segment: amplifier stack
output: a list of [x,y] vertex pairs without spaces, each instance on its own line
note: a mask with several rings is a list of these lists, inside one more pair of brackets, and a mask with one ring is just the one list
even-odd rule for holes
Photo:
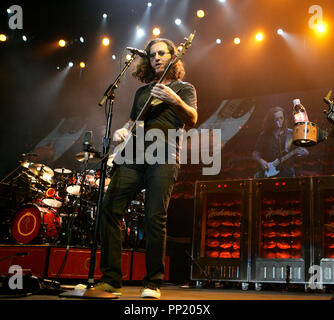
[[320,266],[322,271],[322,284],[334,284],[334,176],[320,176],[309,178],[286,178],[211,181],[197,181],[196,186],[192,253],[193,261],[191,269],[191,279],[200,281],[235,282],[240,282],[243,288],[248,288],[248,283],[255,283],[256,288],[261,288],[261,283],[309,284],[311,266]]

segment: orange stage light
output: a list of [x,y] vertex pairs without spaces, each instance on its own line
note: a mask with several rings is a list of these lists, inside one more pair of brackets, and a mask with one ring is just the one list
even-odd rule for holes
[[0,40],[1,42],[5,42],[7,40],[7,36],[4,34],[0,34]]
[[260,41],[259,42],[263,40],[264,38],[264,37],[263,33],[257,33],[255,37],[256,41]]
[[62,39],[58,41],[58,45],[61,47],[65,47],[66,45],[66,41]]
[[324,33],[326,30],[326,26],[324,24],[321,24],[317,25],[317,31],[320,33]]
[[108,37],[104,37],[102,40],[102,44],[105,46],[109,46],[110,44],[110,39]]
[[197,16],[198,18],[202,18],[206,15],[205,14],[204,10],[200,9],[201,10],[197,10]]

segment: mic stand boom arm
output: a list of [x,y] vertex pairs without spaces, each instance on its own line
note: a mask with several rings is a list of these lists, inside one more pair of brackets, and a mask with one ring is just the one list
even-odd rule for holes
[[137,54],[138,53],[133,53],[131,57],[127,62],[125,66],[114,82],[108,87],[99,103],[99,106],[101,106],[105,103],[107,99],[111,99],[112,100],[114,99],[114,95],[113,94],[115,89],[117,89],[118,85],[119,84],[121,79],[125,73],[126,71],[134,60]]
[[133,53],[130,59],[126,63],[123,69],[116,79],[107,89],[103,97],[99,103],[99,106],[101,106],[105,103],[109,103],[109,107],[108,111],[106,131],[105,132],[105,136],[103,140],[103,149],[101,165],[101,174],[99,187],[98,191],[98,195],[97,208],[94,221],[94,233],[92,247],[91,251],[90,262],[87,287],[88,289],[92,287],[94,283],[94,275],[96,259],[96,254],[99,225],[100,213],[102,205],[107,168],[108,155],[110,144],[110,136],[112,116],[112,111],[114,99],[114,90],[117,89],[119,83],[126,71],[134,60],[137,54]]

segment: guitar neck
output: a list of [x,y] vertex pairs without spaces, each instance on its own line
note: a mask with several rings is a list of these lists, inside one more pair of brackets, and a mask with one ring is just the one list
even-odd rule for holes
[[284,156],[279,160],[282,162],[283,162],[287,160],[293,156],[298,152],[299,148],[295,149]]
[[[138,121],[142,121],[147,112],[148,111],[152,101],[154,99],[152,95],[150,95],[150,96],[143,107],[140,112],[129,131],[133,133],[135,128],[135,123]],[[173,64],[175,64],[175,63],[177,59],[175,58],[173,58],[168,65],[165,70],[163,74],[156,84],[158,84],[162,83],[162,82],[166,77],[168,72]]]

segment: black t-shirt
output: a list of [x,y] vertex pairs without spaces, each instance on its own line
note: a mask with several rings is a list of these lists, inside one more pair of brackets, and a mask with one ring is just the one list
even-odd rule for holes
[[[164,134],[163,139],[155,138],[154,143],[159,143],[164,149],[164,159],[167,160],[172,158],[179,162],[179,152],[182,145],[182,139],[168,140],[168,130],[173,129],[177,131],[184,128],[186,126],[179,117],[173,107],[164,102],[160,101],[160,103],[151,105],[148,110],[143,119],[144,123],[145,132],[151,129],[160,129]],[[196,91],[193,85],[187,82],[178,80],[171,83],[167,86],[174,90],[186,104],[195,109],[197,109],[197,98]],[[149,98],[151,90],[155,84],[153,83],[140,87],[136,92],[130,116],[130,120],[136,120],[140,112]],[[149,145],[153,143],[145,141],[145,151]]]
[[[163,102],[155,106],[151,106],[145,116],[144,121],[146,130],[153,128],[158,128],[164,131],[167,129],[178,129],[184,127],[183,123],[173,108],[166,103]],[[196,91],[193,85],[189,83],[180,81],[179,80],[167,85],[176,92],[180,96],[183,101],[193,108],[197,109],[197,100]],[[136,120],[136,118],[150,96],[150,92],[154,85],[153,83],[141,87],[137,90],[135,96],[134,101],[130,115],[130,120]]]

